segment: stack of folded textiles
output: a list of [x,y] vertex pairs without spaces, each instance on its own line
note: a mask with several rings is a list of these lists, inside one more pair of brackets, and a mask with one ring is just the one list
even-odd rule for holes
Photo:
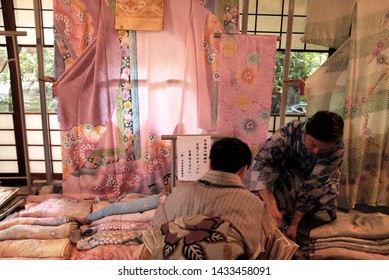
[[91,202],[85,201],[80,201],[57,194],[52,194],[48,195],[31,195],[27,197],[23,209],[18,212],[12,213],[0,222],[0,259],[69,259],[72,249],[70,238],[71,233],[77,229],[80,223],[90,212],[91,206]]
[[159,204],[164,199],[165,195],[146,196],[138,194],[124,194],[116,202],[95,200],[79,200],[59,194],[48,194],[46,195],[31,195],[26,198],[22,210],[8,215],[4,220],[0,221],[0,259],[54,259],[58,260],[71,259],[107,260],[130,259],[139,259],[143,250],[143,233],[151,224],[155,211]]
[[346,213],[338,211],[337,219],[319,226],[310,229],[306,238],[301,239],[301,251],[304,252],[308,259],[337,259],[354,260],[352,259],[366,260],[389,259],[389,216],[382,213],[366,213],[354,212]]
[[143,238],[143,233],[151,227],[151,223],[156,209],[161,202],[165,199],[165,194],[161,194],[146,196],[140,194],[130,193],[122,196],[114,202],[104,201],[97,201],[93,204],[92,211],[84,220],[77,234],[73,234],[72,239],[75,248],[71,258],[76,259],[139,259],[143,250],[144,245]]

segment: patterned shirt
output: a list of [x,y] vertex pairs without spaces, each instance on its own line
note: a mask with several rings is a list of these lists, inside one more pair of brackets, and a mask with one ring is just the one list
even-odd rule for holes
[[333,149],[325,153],[319,154],[309,154],[304,146],[305,128],[306,123],[295,120],[282,127],[273,134],[266,142],[258,154],[255,156],[252,169],[250,184],[251,190],[258,190],[269,188],[274,191],[278,183],[282,181],[287,187],[289,192],[288,196],[293,198],[294,202],[294,208],[304,213],[309,212],[316,212],[322,210],[327,210],[335,216],[334,211],[337,207],[338,184],[340,177],[340,168],[342,161],[344,150],[344,145],[341,140]]
[[158,228],[165,223],[186,215],[201,214],[217,216],[229,221],[240,233],[247,249],[248,256],[255,259],[260,253],[264,251],[264,239],[270,230],[265,228],[263,223],[264,215],[266,215],[266,209],[263,202],[256,196],[243,187],[243,183],[240,177],[235,174],[220,171],[210,170],[199,181],[182,183],[175,187],[164,203],[160,205],[156,211],[153,221],[154,226]]

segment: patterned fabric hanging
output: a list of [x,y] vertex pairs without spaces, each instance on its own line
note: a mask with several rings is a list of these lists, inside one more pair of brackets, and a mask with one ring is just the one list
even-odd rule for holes
[[164,9],[164,0],[116,0],[116,11],[115,28],[121,30],[151,30],[158,31],[163,30],[163,23],[164,19],[163,15]]
[[[347,1],[354,5],[345,7],[343,1],[310,1],[312,11],[319,10],[312,7],[317,5],[328,13],[319,17],[314,13],[308,14],[307,28],[311,30],[319,27],[325,31],[322,35],[321,44],[344,41],[320,68],[307,79],[305,90],[308,102],[307,115],[311,116],[318,110],[330,110],[342,115],[345,123],[344,132],[345,153],[341,171],[342,175],[339,187],[339,206],[350,210],[357,204],[364,204],[372,206],[389,206],[389,149],[388,134],[389,112],[388,78],[389,36],[389,21],[388,10],[383,8],[383,2],[372,2],[367,0]],[[351,33],[344,32],[332,32],[334,24],[344,25],[345,21],[334,23],[331,10],[343,13],[344,18],[353,18],[347,22],[352,23]],[[388,7],[389,1],[385,0],[386,7]]]
[[[62,1],[56,0],[54,4],[54,22],[56,33],[56,53],[60,54],[56,62],[56,84],[53,89],[58,101],[62,145],[63,189],[64,194],[76,198],[93,198],[97,196],[114,200],[124,193],[131,192],[151,195],[163,191],[169,184],[171,153],[171,141],[161,141],[161,134],[186,133],[200,133],[204,129],[211,129],[212,110],[211,75],[206,60],[209,56],[208,50],[213,49],[213,34],[223,29],[218,20],[196,0],[190,1],[170,0],[165,10],[170,20],[165,23],[165,30],[158,32],[116,30],[113,13],[115,9],[115,0],[102,0],[94,5],[87,5],[85,0]],[[161,56],[161,47],[165,48]]]
[[239,13],[239,4],[240,0],[195,0],[198,1],[205,7],[213,13],[223,26],[226,33],[239,33],[240,29],[239,22],[240,24]]
[[220,60],[219,64],[220,78],[220,91],[218,103],[218,114],[217,129],[218,133],[236,136],[247,143],[254,152],[265,142],[268,136],[268,126],[270,115],[271,97],[273,85],[275,64],[276,46],[277,37],[270,35],[236,35],[222,34],[220,41]]

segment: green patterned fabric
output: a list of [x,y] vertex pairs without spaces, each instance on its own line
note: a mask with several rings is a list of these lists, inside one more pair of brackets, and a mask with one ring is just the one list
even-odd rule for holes
[[308,0],[307,18],[304,37],[302,39],[303,42],[313,44],[320,45],[336,49],[341,46],[346,39],[350,36],[351,23],[352,23],[354,7],[357,0]]
[[349,10],[353,10],[353,21],[351,35],[337,50],[306,82],[306,91],[308,103],[307,116],[312,116],[317,110],[328,110],[336,112],[343,116],[345,123],[345,154],[342,169],[342,177],[340,185],[339,206],[345,208],[352,209],[357,203],[374,206],[387,206],[389,202],[388,195],[389,187],[389,147],[388,143],[389,105],[389,59],[389,0],[381,1],[358,0]]

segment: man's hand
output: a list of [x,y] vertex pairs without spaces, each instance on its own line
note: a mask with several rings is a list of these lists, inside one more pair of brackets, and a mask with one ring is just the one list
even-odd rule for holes
[[291,221],[287,229],[285,235],[293,241],[296,242],[296,239],[297,231],[299,223],[303,217],[304,215],[304,213],[297,210],[295,210]]
[[297,226],[293,225],[289,225],[286,230],[285,235],[293,241],[296,242],[297,228]]
[[270,189],[263,189],[265,190],[260,190],[259,193],[266,205],[270,214],[274,218],[276,222],[278,227],[280,227],[282,224],[282,216],[280,212],[277,207],[274,195]]

